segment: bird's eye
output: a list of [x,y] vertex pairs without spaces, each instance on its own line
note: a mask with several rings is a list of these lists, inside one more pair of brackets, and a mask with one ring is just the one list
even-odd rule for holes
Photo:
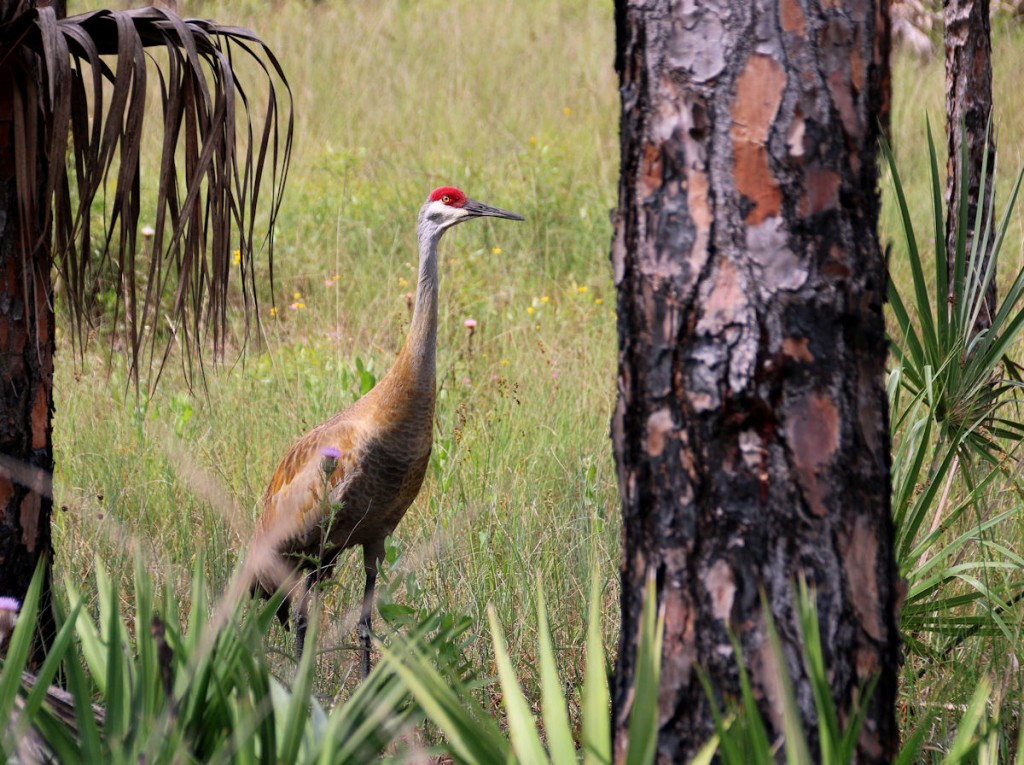
[[441,197],[441,201],[445,204],[450,204],[452,198],[448,195],[444,195]]

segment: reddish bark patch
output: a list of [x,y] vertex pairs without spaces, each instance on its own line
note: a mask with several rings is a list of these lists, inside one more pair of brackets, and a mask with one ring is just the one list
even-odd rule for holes
[[47,444],[47,437],[49,421],[49,413],[47,392],[44,385],[39,385],[36,390],[31,413],[32,443],[32,449],[43,449]]
[[[869,518],[860,514],[855,520],[851,529],[839,537],[838,544],[846,577],[847,591],[855,612],[864,631],[875,641],[882,641],[885,633],[878,608],[879,600],[877,573],[876,574],[879,538]],[[858,656],[858,665],[863,661]]]
[[754,54],[749,59],[746,67],[737,79],[731,131],[734,137],[740,137],[752,142],[764,144],[767,140],[772,122],[776,116],[786,82],[785,72],[778,62],[766,55]]
[[659,456],[663,453],[666,442],[671,435],[674,426],[670,410],[663,408],[654,412],[647,418],[645,445],[648,456],[655,457]]
[[697,658],[695,623],[695,611],[682,589],[666,588],[662,593],[665,612],[662,671],[662,679],[659,696],[659,722],[663,723],[666,715],[671,713],[674,708],[672,697],[677,689],[689,686],[692,679],[692,670]]
[[39,494],[33,491],[29,491],[22,500],[20,508],[20,524],[22,531],[22,542],[29,554],[35,551],[38,535],[38,523],[40,514],[41,498]]
[[36,332],[37,340],[40,345],[47,345],[49,336],[49,313],[45,301],[45,288],[37,284],[36,319]]
[[727,624],[730,618],[736,590],[736,585],[732,570],[724,560],[718,559],[709,569],[704,577],[704,583],[711,601],[712,611],[715,618]]
[[830,246],[827,260],[822,267],[822,273],[826,276],[832,278],[846,278],[850,276],[852,272],[847,263],[847,255],[841,248],[834,244]]
[[878,656],[876,652],[868,648],[861,648],[856,653],[856,669],[858,678],[865,679],[869,679],[875,675],[878,671]]
[[783,339],[782,350],[783,354],[792,359],[801,362],[810,363],[814,361],[814,357],[809,350],[809,339],[805,337],[798,338],[792,337],[787,337]]
[[797,0],[781,0],[779,7],[779,11],[780,21],[783,31],[795,34],[802,37],[805,35],[805,19],[804,14]]
[[853,99],[852,91],[848,81],[847,73],[842,70],[836,70],[827,78],[827,84],[834,104],[840,116],[846,135],[859,135],[859,121]]
[[827,480],[819,483],[817,475],[820,469],[830,464],[839,444],[839,412],[834,402],[826,394],[812,393],[793,403],[786,421],[786,437],[793,455],[797,477],[812,513],[820,517],[825,515],[824,496],[829,488]]
[[762,691],[764,699],[767,705],[769,716],[774,730],[779,731],[784,730],[785,696],[781,678],[782,670],[779,666],[769,641],[765,639],[754,656],[751,673],[755,682],[755,687]]
[[14,489],[12,481],[6,477],[0,477],[0,510],[5,510],[11,497],[14,495]]
[[639,175],[640,183],[640,194],[642,198],[649,197],[662,186],[662,169],[661,152],[658,146],[652,143],[646,143],[643,148],[641,166]]
[[805,195],[801,198],[799,214],[802,218],[827,210],[835,209],[838,205],[838,191],[841,180],[839,174],[834,171],[820,168],[809,168],[805,175]]
[[734,146],[735,175],[737,191],[752,201],[753,205],[744,221],[749,225],[758,225],[768,218],[777,216],[780,210],[781,198],[781,190],[769,166],[768,159],[769,155],[765,146],[737,141]]
[[827,277],[837,279],[845,279],[851,275],[851,271],[845,264],[836,262],[827,262],[822,268],[822,273]]
[[768,217],[778,216],[781,205],[781,190],[769,167],[766,143],[772,123],[776,117],[786,83],[786,74],[781,65],[769,56],[753,54],[737,80],[733,109],[733,120],[730,132],[733,143],[735,184],[738,192],[755,203],[745,218],[748,225],[760,224]]
[[747,300],[737,267],[729,260],[723,260],[715,274],[712,289],[703,306],[703,313],[697,325],[698,331],[716,335],[735,321],[737,315],[746,307]]
[[804,140],[806,129],[806,124],[799,106],[797,106],[786,133],[786,143],[789,156],[796,158],[801,158],[805,155]]
[[865,68],[859,45],[855,45],[851,52],[851,85],[855,93],[860,93],[863,91],[865,79]]
[[706,174],[694,169],[687,178],[687,200],[691,219],[698,229],[707,229],[711,226],[712,217],[708,202],[708,179]]
[[708,200],[708,192],[709,186],[707,174],[696,169],[692,169],[687,179],[686,187],[687,201],[691,219],[695,228],[695,238],[690,258],[692,277],[688,280],[690,285],[695,284],[707,261],[712,215]]

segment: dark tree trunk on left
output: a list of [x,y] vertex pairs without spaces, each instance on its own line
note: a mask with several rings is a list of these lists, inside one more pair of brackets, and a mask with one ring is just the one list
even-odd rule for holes
[[[41,198],[48,168],[44,157],[20,158],[15,153],[13,115],[19,110],[16,104],[17,92],[28,108],[21,112],[39,115],[34,106],[39,91],[16,70],[13,59],[31,54],[16,50],[0,70],[0,295],[8,296],[0,303],[0,504],[0,595],[23,599],[39,561],[44,561],[45,578],[37,623],[38,632],[30,665],[38,665],[55,633],[49,588],[52,556],[51,528],[53,452],[52,448],[53,368],[55,341],[50,232],[45,229]],[[28,220],[21,220],[16,182],[18,160],[32,188],[40,190]],[[0,1],[0,19],[7,21],[17,9],[18,2]],[[56,9],[63,14],[62,2]],[[29,61],[21,70],[32,67]]]
[[[993,195],[996,146],[994,134],[987,134],[993,113],[990,8],[988,0],[944,0],[944,29],[946,92],[946,130],[948,150],[946,248],[951,293],[958,212],[957,202],[961,184],[966,178],[968,199],[967,220],[967,254],[971,252],[972,244],[977,237],[984,237],[988,222],[988,209]],[[984,305],[978,316],[975,331],[989,328],[996,309],[996,281],[993,277],[984,297]],[[994,236],[994,231],[978,243],[982,267],[987,267]],[[978,205],[982,205],[983,218],[979,230],[974,230]],[[984,189],[981,182],[981,171],[987,152],[987,169]],[[966,147],[966,164],[962,154]]]

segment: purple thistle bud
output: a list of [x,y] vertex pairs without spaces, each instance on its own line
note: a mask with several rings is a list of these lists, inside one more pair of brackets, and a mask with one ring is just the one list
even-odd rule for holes
[[321,448],[320,453],[322,456],[321,467],[326,476],[332,475],[336,467],[341,455],[341,451],[337,448],[332,446]]
[[0,611],[20,612],[20,602],[16,598],[5,596],[0,598]]

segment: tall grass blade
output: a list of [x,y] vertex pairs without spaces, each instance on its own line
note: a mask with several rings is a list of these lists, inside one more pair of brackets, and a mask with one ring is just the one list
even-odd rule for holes
[[719,747],[719,736],[717,734],[709,739],[698,751],[694,758],[690,761],[689,765],[710,765],[713,763]]
[[957,765],[968,761],[968,757],[972,755],[978,748],[978,743],[975,737],[984,719],[987,705],[991,691],[991,684],[989,679],[982,677],[957,727],[957,732],[953,742],[942,761],[942,765]]
[[[72,655],[64,664],[68,690],[75,702],[75,718],[82,761],[87,762],[104,762],[105,752],[101,744],[100,732],[91,706],[92,691],[80,664]],[[83,607],[76,622],[76,631],[80,639],[83,633],[82,625],[87,624],[92,627],[91,619],[81,617],[86,613]]]
[[[965,319],[971,306],[967,296],[971,293],[973,285],[980,283],[977,272],[973,269],[974,257],[978,251],[979,238],[976,234],[972,243],[971,258],[968,264],[966,256],[966,245],[969,211],[968,203],[969,173],[963,171],[960,178],[960,188],[957,198],[958,202],[956,213],[952,287],[953,302],[951,314],[954,320],[951,333],[954,338],[972,334],[972,325],[968,325]],[[966,130],[965,125],[962,121],[955,129],[959,129],[961,134],[961,167],[968,168]],[[965,273],[970,275],[971,286],[965,285]],[[985,205],[978,205],[978,212],[983,209]],[[983,179],[980,188],[985,188]],[[953,211],[949,209],[948,214],[952,215]]]
[[904,736],[903,744],[893,765],[916,765],[920,760],[920,751],[929,730],[924,726],[920,726],[909,736]]
[[[43,663],[35,677],[34,682],[26,697],[25,702],[20,712],[24,726],[35,719],[37,712],[46,700],[49,687],[63,662],[71,644],[74,632],[77,607],[72,612],[69,618],[61,620],[61,625]],[[58,610],[60,605],[54,604]]]
[[[106,716],[104,730],[104,737],[108,743],[119,741],[127,729],[130,708],[129,701],[130,690],[127,686],[125,666],[130,660],[122,647],[121,639],[122,627],[120,619],[117,590],[114,584],[108,581],[107,600],[105,610],[101,605],[101,613],[106,610],[106,617],[104,621],[107,650],[106,663]],[[97,579],[101,578],[98,571]]]
[[541,683],[542,714],[550,759],[554,763],[575,761],[576,752],[572,737],[567,711],[566,703],[557,669],[542,584],[538,576],[537,591],[537,602],[539,653],[539,664]]
[[[1007,330],[999,331],[1006,323],[1011,313],[1015,310],[1024,291],[1024,270],[1021,269],[1000,305],[992,322],[992,327],[987,336],[989,338],[984,347],[980,349],[977,357],[981,366],[988,366],[993,358],[997,359],[1002,356],[1002,352],[992,353],[989,349],[994,343],[995,336],[1004,337],[1012,333]],[[1024,177],[1024,167],[1018,174],[1000,221],[997,235],[992,247],[992,259],[995,259],[1001,250]]]
[[633,702],[630,712],[629,729],[629,746],[626,758],[626,765],[649,765],[655,761],[659,723],[659,702],[657,690],[660,686],[660,672],[664,631],[664,609],[659,609],[657,601],[656,579],[653,568],[647,572],[635,669]]
[[[10,637],[0,679],[0,720],[7,721],[11,719],[21,684],[23,672],[27,663],[32,644],[43,577],[43,567],[45,563],[41,560],[33,576],[23,602],[13,631]],[[5,750],[9,755],[13,753],[16,742],[7,740],[11,728],[5,725],[5,733],[2,738]]]
[[[985,302],[984,297],[995,274],[996,258],[988,255],[997,251],[988,249],[991,239],[995,207],[994,193],[977,205],[973,229],[975,233],[968,260],[967,272],[969,277],[966,293],[962,290],[956,294],[964,297],[956,307],[963,312],[962,326],[969,330],[975,327]],[[979,178],[979,188],[983,190],[989,187],[989,173],[996,169],[989,167],[989,152],[985,150],[983,154]],[[962,215],[966,216],[966,207],[969,200],[968,181],[968,173],[963,173],[961,193],[961,201]],[[967,142],[965,135],[965,125],[961,124],[963,157],[960,165],[965,168],[969,166],[966,158]],[[991,114],[986,129],[986,148],[991,134]],[[990,306],[991,311],[995,311],[995,306]]]
[[286,715],[279,747],[278,757],[280,762],[297,762],[299,752],[309,713],[309,701],[313,678],[316,654],[316,636],[319,630],[320,618],[320,609],[314,608],[311,612],[302,658],[298,665],[292,690],[287,695]]
[[935,255],[934,259],[936,300],[935,309],[937,332],[933,358],[937,358],[942,349],[948,348],[951,340],[948,317],[949,313],[947,301],[941,297],[948,292],[947,255],[945,241],[944,207],[942,200],[942,191],[934,142],[929,122],[927,126],[927,134],[932,197],[933,223],[933,236],[935,243]]
[[544,763],[548,760],[531,712],[514,673],[503,634],[492,605],[488,610],[488,619],[491,631],[496,663],[508,719],[509,733],[512,747],[521,763]]
[[[744,748],[759,762],[769,762],[774,748],[770,740],[753,692],[743,656],[742,649],[738,639],[733,636],[732,641],[740,675],[741,709],[744,724],[742,728],[746,734],[746,744]],[[784,701],[784,723],[787,752],[791,750],[797,753],[807,749],[805,740],[802,744],[803,734],[798,722],[794,727],[793,722],[785,719],[799,713],[792,705]],[[785,673],[784,663],[778,667],[778,672]],[[798,762],[809,762],[809,760],[794,760]]]
[[611,759],[610,697],[608,686],[600,614],[601,581],[596,572],[592,579],[587,635],[586,664],[581,702],[582,710],[582,741],[584,765],[610,765]]
[[444,732],[449,746],[460,762],[476,765],[504,764],[510,762],[512,751],[507,742],[488,715],[455,692],[444,677],[421,655],[410,645],[398,641],[392,647],[383,649],[385,660],[401,679],[432,722]]
[[908,249],[908,259],[914,286],[918,316],[921,326],[922,337],[920,341],[910,339],[913,335],[912,326],[908,321],[903,330],[913,354],[916,345],[919,350],[916,356],[919,360],[916,366],[920,368],[926,363],[934,363],[934,350],[938,347],[938,343],[931,308],[931,301],[923,271],[923,263],[918,247],[908,206],[893,154],[884,137],[881,141],[882,150],[890,169],[890,174],[897,199],[897,204]]
[[[804,732],[801,713],[793,692],[792,681],[786,669],[787,665],[786,660],[769,605],[762,594],[762,609],[768,641],[774,660],[776,677],[782,696],[783,725],[785,734],[784,745],[787,761],[791,763],[809,763],[813,762]],[[821,762],[828,762],[825,753],[833,748],[832,738],[837,726],[834,720],[826,716],[819,720],[818,732],[821,740],[822,754]],[[752,692],[747,674],[745,670],[740,675],[745,714],[759,714]],[[758,742],[760,751],[769,746],[766,736]],[[810,649],[805,636],[804,652]],[[813,691],[815,687],[814,678],[811,677]],[[826,708],[818,713],[833,711]]]

